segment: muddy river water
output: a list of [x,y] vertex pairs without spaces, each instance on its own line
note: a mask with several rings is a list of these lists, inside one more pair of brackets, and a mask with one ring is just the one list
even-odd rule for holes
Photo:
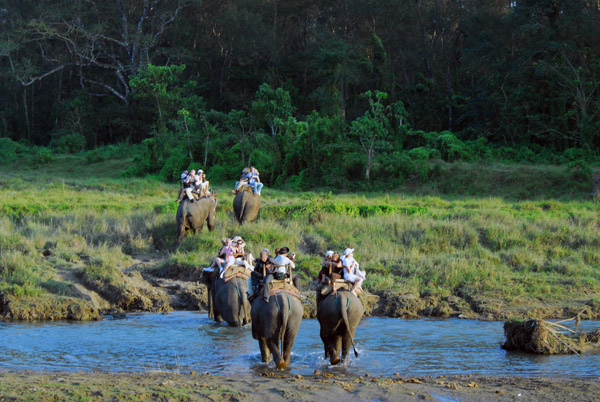
[[[28,370],[61,371],[91,370],[112,371],[194,371],[230,375],[270,369],[261,362],[257,342],[253,339],[249,328],[236,329],[217,324],[208,319],[205,312],[174,312],[167,314],[133,314],[121,319],[109,318],[103,321],[92,322],[0,323],[0,370]],[[314,319],[304,319],[293,349],[290,373],[311,374],[315,369],[336,371],[351,375],[391,375],[398,372],[401,376],[468,374],[502,376],[597,377],[600,372],[600,354],[577,356],[536,356],[504,351],[500,347],[503,337],[502,322],[486,322],[454,319],[438,320],[423,319],[415,320],[369,317],[362,320],[354,338],[360,357],[351,357],[349,364],[331,369],[324,359],[318,321]],[[600,327],[600,322],[583,322],[584,328]]]

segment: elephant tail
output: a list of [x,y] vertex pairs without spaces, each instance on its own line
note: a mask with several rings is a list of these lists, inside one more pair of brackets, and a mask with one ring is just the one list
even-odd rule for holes
[[280,311],[282,319],[282,324],[280,328],[280,334],[279,338],[280,346],[280,350],[283,351],[285,343],[285,335],[287,330],[287,326],[289,319],[291,308],[291,303],[289,299],[289,295],[286,294],[287,298],[282,295],[278,295],[274,296],[281,299],[281,307]]
[[[336,297],[341,314],[352,345],[355,357],[358,357],[358,352],[354,344],[353,338],[350,327],[347,310],[348,310],[350,300],[350,296],[348,295],[342,299],[337,293]],[[345,304],[343,302],[345,298]]]
[[241,204],[238,220],[240,224],[242,224],[244,220],[244,216],[246,207],[246,201],[244,197],[242,195]]

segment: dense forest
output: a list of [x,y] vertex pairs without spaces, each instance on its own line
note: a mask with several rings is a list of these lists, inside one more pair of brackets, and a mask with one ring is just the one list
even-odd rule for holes
[[126,175],[158,174],[168,180],[190,165],[205,167],[213,180],[234,179],[244,165],[255,164],[266,183],[302,189],[326,184],[350,189],[354,183],[384,183],[390,180],[425,179],[436,172],[430,160],[505,160],[570,164],[579,174],[589,172],[589,163],[596,160],[600,137],[600,1],[570,0],[236,0],[0,0],[0,156],[9,161],[27,149],[39,164],[56,153],[88,150],[90,162],[110,157],[110,147],[90,151],[107,144],[135,145],[137,164]]

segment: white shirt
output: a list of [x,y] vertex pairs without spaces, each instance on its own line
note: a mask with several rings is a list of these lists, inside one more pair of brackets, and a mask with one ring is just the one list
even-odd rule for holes
[[365,272],[360,271],[359,267],[359,263],[353,258],[353,254],[347,257],[345,256],[341,258],[342,263],[345,268],[344,273],[344,278],[348,280],[355,281],[356,277],[365,278],[366,276]]
[[293,269],[295,269],[295,265],[294,262],[284,255],[279,255],[274,259],[276,263],[277,261],[278,267],[276,271],[277,272],[287,273],[286,272],[286,267],[289,266]]

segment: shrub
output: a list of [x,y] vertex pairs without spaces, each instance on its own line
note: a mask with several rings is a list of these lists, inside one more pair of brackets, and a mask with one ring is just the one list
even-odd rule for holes
[[[164,163],[160,171],[159,176],[167,181],[171,181],[179,179],[181,172],[187,168],[192,162],[189,157],[189,155],[185,147],[179,147],[174,149]],[[194,168],[197,169],[198,164],[193,164]]]
[[86,145],[86,138],[82,135],[78,133],[69,133],[53,139],[50,143],[51,147],[56,149],[59,153],[71,153],[71,154],[80,152],[84,150]]
[[14,162],[17,158],[17,151],[19,147],[18,143],[9,138],[0,138],[0,163],[5,164],[3,163],[7,163]]
[[35,163],[41,165],[47,164],[53,161],[54,159],[54,155],[51,149],[45,147],[41,147],[36,151],[35,158]]
[[568,166],[569,170],[571,173],[574,180],[581,183],[590,183],[592,180],[592,170],[589,164],[584,160],[576,160],[569,163]]
[[451,131],[444,131],[439,134],[435,140],[435,146],[440,152],[443,159],[447,161],[468,160],[472,160],[472,155],[470,155],[469,150],[462,141],[455,136]]
[[587,149],[575,148],[568,148],[563,152],[562,156],[565,162],[577,162],[575,161],[591,162],[594,160],[594,156],[591,150]]

